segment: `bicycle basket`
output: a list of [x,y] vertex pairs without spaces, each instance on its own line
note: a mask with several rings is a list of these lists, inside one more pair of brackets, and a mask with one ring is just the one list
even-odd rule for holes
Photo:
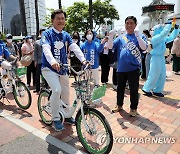
[[18,77],[26,74],[27,72],[27,67],[20,67],[18,68],[17,69],[16,67],[15,72]]
[[104,96],[105,96],[106,89],[106,85],[102,85],[104,86],[101,86],[97,88],[94,89],[92,95],[92,99],[93,101],[99,99]]

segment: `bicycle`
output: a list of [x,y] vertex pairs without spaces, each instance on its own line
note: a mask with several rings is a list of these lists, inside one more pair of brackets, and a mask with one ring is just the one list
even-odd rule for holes
[[[105,95],[106,87],[105,85],[101,86],[97,86],[94,81],[91,77],[92,73],[88,65],[82,70],[77,73],[72,67],[67,64],[62,64],[62,68],[68,67],[72,71],[77,75],[77,81],[74,87],[76,94],[76,98],[73,103],[71,107],[66,105],[63,101],[61,101],[62,105],[59,112],[61,122],[63,123],[65,118],[70,118],[75,112],[77,108],[78,104],[80,104],[80,107],[75,117],[75,123],[78,137],[81,143],[86,150],[90,153],[101,154],[110,152],[112,148],[113,142],[113,136],[111,128],[107,120],[102,113],[94,108],[103,102],[101,98]],[[49,100],[51,95],[51,90],[45,89],[41,89],[38,99],[37,106],[38,104],[38,111],[41,118],[44,123],[48,125],[52,125],[51,116],[50,104]]]
[[13,64],[16,64],[17,60],[16,58],[13,62],[9,62],[4,59],[1,60],[3,60],[1,64],[1,69],[2,67],[0,78],[0,85],[1,83],[0,92],[0,99],[5,98],[6,98],[8,102],[9,102],[6,96],[7,96],[8,93],[13,93],[13,94],[15,101],[20,108],[25,110],[29,108],[31,105],[32,100],[31,95],[31,94],[28,88],[25,84],[25,83],[20,80],[24,77],[24,74],[26,74],[27,68],[24,67],[20,68],[15,68],[14,69]]

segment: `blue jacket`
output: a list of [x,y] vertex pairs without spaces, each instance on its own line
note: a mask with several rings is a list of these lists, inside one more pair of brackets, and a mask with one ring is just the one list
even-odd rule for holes
[[96,42],[94,40],[90,43],[87,41],[86,40],[83,44],[82,43],[80,47],[82,51],[83,52],[86,59],[86,60],[90,61],[90,62],[92,69],[95,69],[99,67],[99,52],[100,54],[103,50],[104,46],[104,44],[100,44]]
[[3,42],[3,41],[0,40],[0,64],[2,62],[2,58],[6,58],[5,59],[9,58],[10,54],[6,46]]
[[[114,55],[117,56],[117,72],[127,72],[135,70],[139,68],[140,70],[141,66],[141,52],[144,50],[141,50],[136,37],[134,33],[132,34],[125,34],[121,36],[120,36],[114,40],[113,45]],[[146,41],[146,37],[145,36],[141,34],[142,39]]]

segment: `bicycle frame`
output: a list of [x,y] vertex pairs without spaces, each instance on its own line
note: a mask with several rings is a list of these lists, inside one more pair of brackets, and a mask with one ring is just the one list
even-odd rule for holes
[[[81,103],[80,109],[82,116],[83,123],[85,127],[87,132],[90,132],[90,130],[87,123],[86,124],[85,118],[84,107],[89,108],[87,107],[92,107],[92,102],[101,102],[101,98],[94,100],[92,100],[92,95],[93,89],[98,85],[95,85],[95,81],[91,78],[92,74],[92,73],[88,65],[82,70],[78,72],[75,71],[72,67],[67,64],[61,64],[62,68],[65,69],[71,69],[77,76],[77,84],[75,85],[76,97],[71,107],[67,105],[61,100],[61,104],[60,108],[59,113],[60,114],[62,118],[62,122],[64,122],[64,119],[72,117],[77,108],[79,103]],[[48,104],[49,106],[49,103]]]
[[[61,123],[63,123],[66,118],[71,118],[75,112],[77,108],[79,109],[75,116],[75,122],[77,133],[79,140],[85,149],[90,153],[108,153],[111,151],[113,143],[113,136],[111,128],[106,118],[101,112],[94,108],[97,104],[102,102],[101,98],[105,95],[106,87],[105,85],[100,86],[95,84],[95,80],[91,79],[92,73],[90,68],[86,66],[82,71],[76,72],[72,67],[67,64],[61,64],[61,67],[70,69],[76,76],[76,83],[74,87],[76,93],[76,97],[71,107],[67,105],[61,100],[59,101],[60,105],[59,114]],[[45,89],[41,89],[38,99],[37,106],[38,104],[38,111],[41,118],[44,123],[48,125],[51,125],[53,121],[52,121],[50,101],[49,101],[52,91]],[[103,134],[103,145],[101,136],[99,139],[99,135]]]
[[[6,95],[8,93],[13,92],[13,87],[14,85],[17,95],[19,95],[19,93],[16,87],[16,85],[17,75],[16,77],[14,70],[13,72],[13,68],[11,64],[16,62],[16,60],[15,60],[12,62],[3,61],[2,64],[1,77],[0,77],[3,90],[4,88],[5,94]],[[3,65],[3,62],[7,64]],[[6,65],[8,66],[5,66]]]

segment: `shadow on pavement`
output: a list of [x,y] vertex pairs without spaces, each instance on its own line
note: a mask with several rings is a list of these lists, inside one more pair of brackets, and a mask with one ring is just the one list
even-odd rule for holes
[[180,108],[180,102],[179,104],[180,100],[175,98],[171,98],[165,95],[165,97],[157,97],[153,96],[153,98],[163,103],[164,104],[171,106],[175,108]]
[[166,77],[166,82],[171,81],[175,81],[173,79],[167,78]]
[[102,102],[101,108],[102,107],[107,111],[110,113],[112,113],[111,110],[112,110],[109,106]]
[[[142,115],[139,115],[135,117],[130,117],[129,112],[128,114],[125,110],[121,110],[119,113],[122,117],[122,119],[120,118],[117,119],[118,123],[121,125],[122,129],[126,129],[130,128],[128,127],[123,123],[125,122],[129,122],[131,124],[141,128],[142,130],[146,130],[149,131],[151,136],[155,136],[159,134],[162,134],[162,131],[160,127],[155,123],[146,118],[141,116]],[[134,123],[132,122],[137,121],[142,122],[138,124],[139,123]]]
[[47,149],[50,154],[67,154],[65,152],[51,144],[48,143],[48,148]]
[[32,114],[26,111],[19,108],[15,105],[6,105],[2,103],[3,102],[0,102],[1,103],[3,104],[0,104],[0,109],[4,110],[4,109],[8,111],[12,111],[13,112],[12,115],[20,115],[19,119],[22,119],[26,117],[32,117]]

